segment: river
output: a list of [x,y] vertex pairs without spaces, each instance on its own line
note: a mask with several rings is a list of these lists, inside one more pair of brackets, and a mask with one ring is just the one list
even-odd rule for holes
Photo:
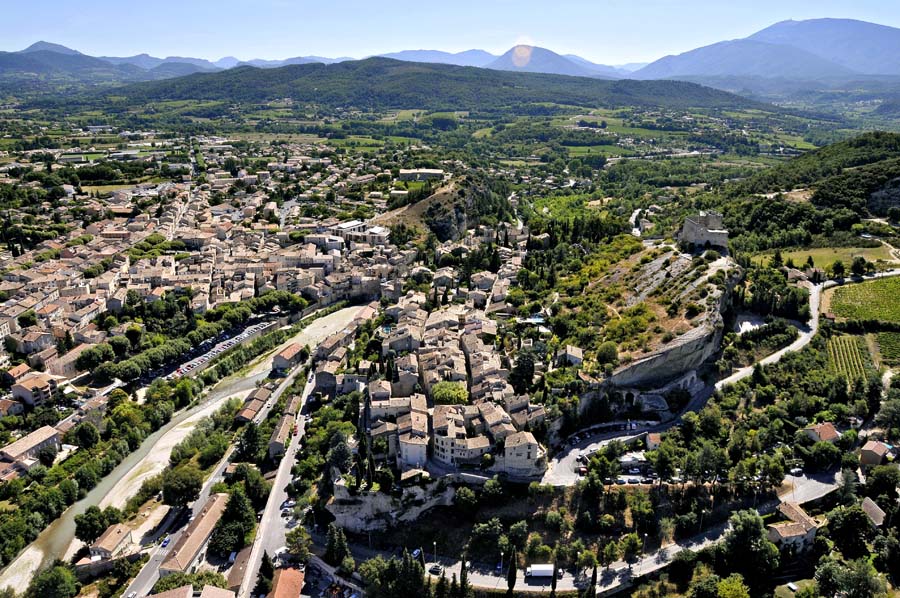
[[[108,494],[138,466],[143,466],[142,461],[156,448],[162,438],[190,418],[204,411],[211,411],[226,398],[255,388],[256,382],[268,376],[268,367],[262,367],[267,361],[258,358],[255,362],[257,366],[243,373],[243,377],[229,377],[217,384],[205,397],[202,402],[173,416],[169,422],[147,437],[138,449],[127,456],[109,475],[105,477],[83,498],[72,505],[57,519],[52,523],[0,573],[0,588],[11,587],[18,593],[23,593],[36,571],[48,566],[57,559],[66,558],[74,546],[75,516],[84,513],[89,506],[112,502],[106,499]],[[359,311],[359,306],[345,308],[314,321],[296,336],[282,345],[295,341],[313,346],[331,334],[338,331],[349,323]],[[168,460],[168,455],[164,455],[156,465],[164,467]],[[194,427],[190,425],[181,430],[185,435]]]

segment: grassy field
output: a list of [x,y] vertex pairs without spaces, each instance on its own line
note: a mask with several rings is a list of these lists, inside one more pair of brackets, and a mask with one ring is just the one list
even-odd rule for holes
[[[874,262],[878,260],[893,261],[887,246],[882,245],[878,247],[868,248],[834,247],[815,248],[786,252],[782,252],[782,258],[786,261],[791,258],[797,266],[803,266],[810,255],[813,259],[815,266],[825,269],[837,260],[842,261],[846,266],[852,263],[854,257],[861,256],[867,260]],[[771,258],[772,253],[756,254],[752,260],[757,263],[767,263]]]
[[129,189],[136,186],[133,184],[114,184],[110,185],[84,186],[81,188],[87,193],[91,193],[96,192],[102,195],[108,193],[124,189]]
[[587,155],[620,156],[627,156],[636,155],[634,151],[614,145],[602,145],[598,146],[567,146],[568,153],[572,157],[579,157]]
[[900,322],[900,278],[892,277],[839,287],[834,290],[834,294],[831,300],[830,309],[836,316],[852,319],[873,319],[894,322]]
[[865,368],[858,337],[846,335],[840,335],[829,339],[828,344],[829,359],[831,368],[845,375],[848,380],[852,380],[865,377]]

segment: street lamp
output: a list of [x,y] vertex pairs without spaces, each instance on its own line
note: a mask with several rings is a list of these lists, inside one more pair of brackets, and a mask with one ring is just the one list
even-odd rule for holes
[[434,541],[433,544],[433,548],[434,548],[433,552],[434,558],[434,563],[438,563],[438,561],[436,551],[436,541]]
[[500,574],[502,577],[503,569],[503,561],[504,553],[502,549],[500,551],[500,558],[501,556],[500,565]]

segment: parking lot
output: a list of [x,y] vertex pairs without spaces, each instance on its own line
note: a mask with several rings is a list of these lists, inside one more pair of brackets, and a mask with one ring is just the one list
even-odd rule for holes
[[[216,344],[205,353],[183,364],[165,378],[168,379],[175,379],[200,372],[215,358],[254,336],[274,327],[276,323],[270,322],[262,322],[248,327],[238,335],[231,337],[227,334],[223,335],[224,340]],[[211,345],[213,340],[206,340],[198,348],[202,350]]]

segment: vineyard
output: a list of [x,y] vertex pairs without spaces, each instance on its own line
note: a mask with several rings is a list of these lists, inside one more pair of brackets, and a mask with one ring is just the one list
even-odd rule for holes
[[837,316],[850,319],[865,319],[900,322],[900,277],[893,277],[839,287],[835,289],[833,298],[831,302],[831,311]]
[[846,335],[839,335],[831,338],[828,342],[828,351],[830,363],[832,368],[840,373],[843,373],[849,381],[865,377],[865,367],[862,354],[860,348],[859,341],[857,337]]
[[877,334],[877,341],[882,360],[885,365],[894,366],[900,365],[900,332],[882,332]]

